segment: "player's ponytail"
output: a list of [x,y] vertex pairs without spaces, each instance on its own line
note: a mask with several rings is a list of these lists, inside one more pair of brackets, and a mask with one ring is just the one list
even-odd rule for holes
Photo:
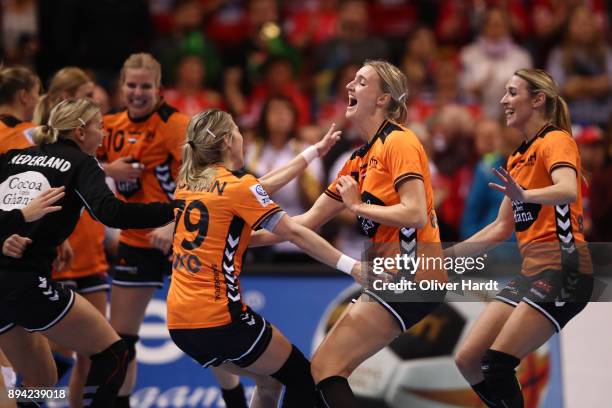
[[406,104],[408,93],[408,82],[401,70],[389,62],[381,60],[368,60],[363,64],[370,67],[376,71],[379,77],[382,91],[389,94],[391,99],[387,109],[386,115],[388,119],[401,124],[405,124],[408,117],[408,112]]
[[513,73],[527,82],[528,88],[530,93],[535,96],[539,93],[545,94],[544,114],[545,118],[549,119],[557,127],[571,134],[571,123],[569,111],[566,103],[559,93],[557,84],[549,73],[540,69],[521,69]]
[[196,115],[190,120],[186,133],[186,141],[183,147],[182,164],[178,177],[178,187],[188,189],[192,191],[203,191],[208,190],[212,183],[216,171],[213,165],[223,163],[223,152],[225,148],[225,135],[231,135],[234,124],[230,114],[217,109],[211,109]]
[[47,124],[36,128],[33,135],[33,139],[36,144],[47,144],[56,142],[58,139],[69,138],[73,134],[75,129],[86,126],[95,116],[100,110],[96,103],[88,99],[81,99],[69,98],[59,103],[51,110],[48,122]]

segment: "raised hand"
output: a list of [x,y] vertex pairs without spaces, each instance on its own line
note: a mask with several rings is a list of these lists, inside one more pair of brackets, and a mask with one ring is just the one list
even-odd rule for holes
[[499,178],[502,184],[491,183],[487,184],[492,188],[497,190],[503,193],[507,196],[514,201],[525,202],[525,191],[515,180],[504,168],[500,167],[499,171],[493,167],[492,172]]
[[325,156],[330,150],[340,139],[342,131],[336,129],[336,125],[334,122],[321,140],[314,145],[316,147],[320,157]]

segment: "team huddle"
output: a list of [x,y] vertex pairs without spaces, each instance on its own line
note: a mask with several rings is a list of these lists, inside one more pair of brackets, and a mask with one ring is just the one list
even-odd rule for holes
[[[447,295],[444,290],[420,291],[420,302],[367,286],[367,266],[337,250],[314,231],[347,210],[355,216],[360,230],[385,255],[466,257],[478,255],[515,234],[523,259],[522,268],[483,311],[455,356],[458,369],[486,406],[519,408],[525,405],[515,370],[522,358],[543,344],[586,306],[593,289],[591,265],[582,231],[581,168],[579,152],[570,132],[569,113],[552,77],[543,70],[519,70],[508,80],[502,101],[507,125],[522,132],[524,139],[503,168],[493,169],[500,182],[489,186],[505,194],[496,220],[463,242],[443,250],[437,222],[427,153],[407,124],[407,79],[398,68],[383,60],[366,61],[346,87],[349,101],[345,116],[365,142],[348,159],[333,182],[305,213],[291,217],[269,196],[303,173],[314,159],[326,155],[342,134],[333,125],[322,138],[279,169],[256,177],[244,170],[243,135],[230,114],[214,108],[188,118],[160,97],[161,67],[150,54],[133,54],[125,61],[119,78],[126,109],[103,115],[94,98],[94,83],[79,68],[67,67],[55,74],[45,95],[40,99],[40,80],[25,67],[5,67],[0,70],[0,241],[0,346],[5,386],[51,387],[68,367],[66,360],[76,351],[77,358],[70,380],[70,407],[128,407],[136,379],[135,347],[148,303],[170,275],[166,320],[171,338],[181,350],[204,368],[210,368],[221,385],[223,399],[229,408],[276,407],[282,398],[282,407],[360,407],[347,379],[355,368],[438,308]],[[348,274],[365,287],[333,326],[310,360],[280,330],[244,302],[240,280],[246,249],[289,240],[318,261]],[[103,225],[120,229],[118,259],[108,285]],[[449,270],[422,267],[408,275],[415,281],[447,282]],[[239,377],[251,377],[257,386],[248,404]],[[18,373],[22,384],[14,384],[13,373]]]

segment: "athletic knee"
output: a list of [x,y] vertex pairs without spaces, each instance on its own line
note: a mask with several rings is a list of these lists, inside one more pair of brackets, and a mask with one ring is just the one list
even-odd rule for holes
[[139,336],[137,335],[126,334],[122,333],[118,333],[119,335],[124,341],[126,345],[128,353],[128,362],[130,362],[135,358],[136,352],[136,345],[139,340]]
[[333,357],[325,356],[321,353],[315,353],[312,359],[311,366],[311,372],[315,382],[315,384],[326,378],[334,376],[349,377],[354,369],[355,368],[350,366],[348,362],[338,360]]
[[455,363],[461,373],[465,374],[468,373],[481,373],[481,361],[483,357],[482,353],[472,349],[462,348],[456,353],[455,358]]
[[280,382],[273,378],[269,376],[258,376],[255,380],[256,385],[259,392],[270,398],[276,398],[280,395],[283,386]]
[[482,358],[481,367],[485,382],[492,392],[495,392],[497,398],[502,399],[512,396],[520,392],[520,385],[516,377],[515,370],[520,363],[520,359],[514,356],[500,351],[488,349]]
[[296,346],[292,346],[291,353],[281,368],[270,376],[287,386],[305,384],[307,387],[311,382],[314,387],[314,383],[311,374],[311,368],[310,363],[303,354]]

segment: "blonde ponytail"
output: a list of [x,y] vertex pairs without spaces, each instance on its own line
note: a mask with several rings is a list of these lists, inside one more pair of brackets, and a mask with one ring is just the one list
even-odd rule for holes
[[89,121],[91,121],[100,110],[96,103],[88,99],[81,99],[69,98],[59,103],[51,110],[48,122],[48,124],[37,127],[32,138],[36,144],[47,144],[56,142],[59,139],[69,138],[74,134],[74,130],[81,127],[86,126]]

